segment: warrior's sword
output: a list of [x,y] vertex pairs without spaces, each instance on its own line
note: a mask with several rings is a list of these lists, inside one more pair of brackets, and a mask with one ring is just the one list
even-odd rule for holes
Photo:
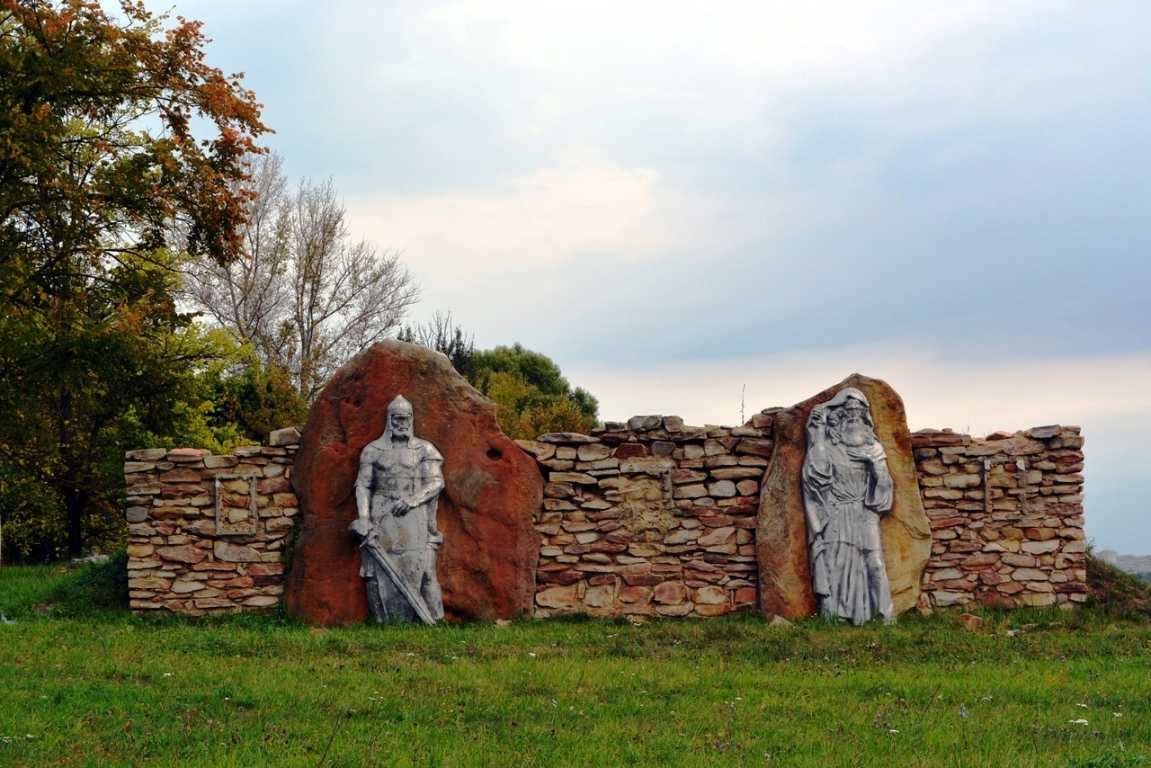
[[421,621],[428,625],[434,625],[436,621],[428,607],[421,597],[402,576],[399,571],[376,541],[374,536],[369,535],[363,538],[360,546],[367,551],[386,573],[396,587],[411,606]]

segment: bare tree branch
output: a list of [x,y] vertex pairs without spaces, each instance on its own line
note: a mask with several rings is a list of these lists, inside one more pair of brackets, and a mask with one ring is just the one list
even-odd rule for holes
[[317,184],[302,182],[294,192],[289,192],[279,156],[269,154],[255,158],[247,225],[244,234],[246,256],[227,266],[199,263],[187,273],[186,294],[192,302],[241,341],[252,345],[265,360],[289,372],[301,394],[311,401],[336,367],[361,349],[398,329],[407,310],[418,301],[418,288],[396,253],[380,252],[367,241],[352,242],[346,224],[346,210],[330,180]]

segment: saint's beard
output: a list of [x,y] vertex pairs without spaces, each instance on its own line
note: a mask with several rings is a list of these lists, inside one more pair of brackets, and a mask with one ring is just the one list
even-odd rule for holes
[[844,445],[850,447],[861,447],[871,442],[871,435],[869,430],[866,425],[861,421],[854,421],[844,424],[841,433],[841,439]]

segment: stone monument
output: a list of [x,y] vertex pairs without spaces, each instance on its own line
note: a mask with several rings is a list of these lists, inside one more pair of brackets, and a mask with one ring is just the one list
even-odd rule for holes
[[444,616],[442,595],[436,572],[436,554],[444,541],[436,525],[437,502],[444,485],[442,456],[430,442],[415,437],[413,407],[401,394],[388,405],[385,431],[378,439],[368,444],[361,453],[355,488],[357,517],[348,528],[360,539],[361,562],[360,574],[364,581],[369,608],[376,621],[418,621],[433,625]]
[[499,430],[495,406],[458,374],[443,354],[394,340],[374,344],[341,367],[313,403],[292,469],[291,482],[298,500],[298,531],[285,584],[285,606],[289,613],[314,624],[330,626],[360,623],[372,615],[363,580],[364,554],[347,529],[362,514],[356,489],[366,448],[389,430],[388,407],[401,392],[418,418],[418,436],[442,456],[442,487],[437,502],[426,503],[429,524],[442,533],[443,543],[426,572],[435,574],[442,593],[443,610],[446,621],[510,619],[531,612],[541,540],[533,524],[542,502],[543,480],[535,461]]
[[859,389],[848,387],[839,391],[829,402],[813,407],[807,421],[807,449],[802,473],[812,587],[822,616],[846,619],[858,625],[874,618],[893,619],[893,606],[880,535],[879,519],[892,509],[893,483],[883,446],[877,440],[867,398]]
[[[924,508],[904,406],[898,394],[883,381],[855,374],[790,408],[771,410],[774,445],[761,493],[755,542],[758,568],[760,611],[766,616],[780,615],[792,620],[821,612],[821,596],[815,594],[811,559],[812,555],[804,468],[809,456],[808,421],[816,408],[829,404],[849,388],[866,398],[866,421],[885,457],[882,463],[891,480],[890,512],[880,516],[868,510],[877,523],[894,616],[916,607],[919,600],[924,571],[932,552],[932,529]],[[829,413],[825,408],[820,419],[826,420]],[[856,399],[843,395],[845,401]]]

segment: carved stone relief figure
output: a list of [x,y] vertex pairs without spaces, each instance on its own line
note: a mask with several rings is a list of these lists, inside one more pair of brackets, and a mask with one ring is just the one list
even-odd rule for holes
[[367,445],[360,454],[359,471],[355,486],[357,517],[350,527],[361,541],[361,575],[364,581],[371,613],[377,621],[402,621],[434,624],[443,618],[443,600],[436,574],[436,554],[444,539],[436,527],[437,502],[444,485],[442,470],[443,457],[431,443],[414,437],[413,407],[404,397],[398,396],[389,404],[385,430],[381,437]]
[[880,517],[891,511],[893,485],[884,449],[875,436],[869,403],[862,391],[849,387],[839,391],[833,399],[813,409],[807,421],[807,449],[802,474],[813,589],[824,617],[847,619],[858,625],[874,618],[890,619],[894,616],[890,588],[883,555],[879,524]]

